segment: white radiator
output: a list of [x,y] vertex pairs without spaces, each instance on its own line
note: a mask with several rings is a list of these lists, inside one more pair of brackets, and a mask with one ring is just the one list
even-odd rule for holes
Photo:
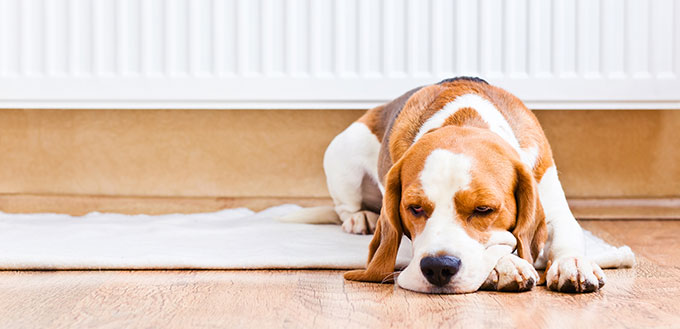
[[213,108],[218,109],[277,108],[367,108],[396,97],[413,87],[460,75],[477,75],[518,95],[533,109],[680,108],[680,0],[261,0],[0,0],[0,108]]

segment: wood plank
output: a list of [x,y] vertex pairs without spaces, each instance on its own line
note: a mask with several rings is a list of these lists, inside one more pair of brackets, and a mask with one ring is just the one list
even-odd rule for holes
[[343,280],[341,271],[126,271],[0,272],[0,328],[39,327],[72,328],[146,328],[150,327],[187,328],[237,327],[241,328],[340,327],[466,328],[543,328],[548,327],[599,328],[622,327],[677,327],[680,322],[680,269],[677,265],[680,254],[679,242],[675,239],[680,229],[680,221],[583,221],[583,226],[611,242],[629,244],[638,255],[638,265],[632,269],[607,270],[608,282],[602,291],[593,294],[573,295],[548,292],[543,286],[521,294],[488,292],[460,295],[428,295],[410,292],[391,285],[349,282]]
[[601,221],[581,221],[581,225],[586,229],[596,232],[598,236],[616,245],[623,244],[627,244],[635,251],[637,255],[653,261],[656,264],[672,267],[680,268],[680,238],[680,221],[651,221],[647,220],[629,221],[619,221],[603,220]]

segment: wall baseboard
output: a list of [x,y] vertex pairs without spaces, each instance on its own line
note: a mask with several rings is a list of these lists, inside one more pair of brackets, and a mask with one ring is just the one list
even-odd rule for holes
[[[311,206],[332,205],[330,198],[270,197],[147,197],[125,196],[63,195],[0,194],[0,211],[8,213],[61,213],[73,215],[83,215],[92,211],[132,214],[157,214],[180,213],[211,212],[227,208],[244,207],[256,210],[260,210],[273,206],[289,203],[299,204],[307,207]],[[680,198],[650,199],[588,199],[579,198],[568,200],[575,216],[582,220],[680,220]]]
[[269,207],[289,203],[293,203],[308,207],[333,204],[329,198],[267,197],[162,197],[128,196],[76,195],[6,194],[0,194],[0,211],[8,213],[57,213],[68,214],[77,216],[96,211],[103,212],[129,214],[148,214],[155,215],[159,214],[180,213],[212,212],[230,208],[244,207],[254,210],[262,210]]
[[657,220],[676,220],[680,219],[680,198],[612,198],[608,199],[602,198],[579,198],[568,200],[573,213],[578,219],[589,220],[640,220],[644,219]]

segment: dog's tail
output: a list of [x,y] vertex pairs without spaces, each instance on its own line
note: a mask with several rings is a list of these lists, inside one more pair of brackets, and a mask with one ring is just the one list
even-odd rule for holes
[[317,207],[303,208],[294,212],[278,218],[277,220],[281,222],[296,223],[319,224],[342,224],[340,218],[332,206],[321,206]]

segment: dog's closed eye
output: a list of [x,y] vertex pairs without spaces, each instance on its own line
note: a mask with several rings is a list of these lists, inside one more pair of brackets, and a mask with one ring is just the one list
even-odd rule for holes
[[479,216],[484,216],[493,213],[494,209],[488,206],[476,206],[473,212],[474,215]]
[[423,216],[425,215],[425,211],[422,206],[412,205],[408,207],[409,211],[415,216],[420,217],[418,216]]

